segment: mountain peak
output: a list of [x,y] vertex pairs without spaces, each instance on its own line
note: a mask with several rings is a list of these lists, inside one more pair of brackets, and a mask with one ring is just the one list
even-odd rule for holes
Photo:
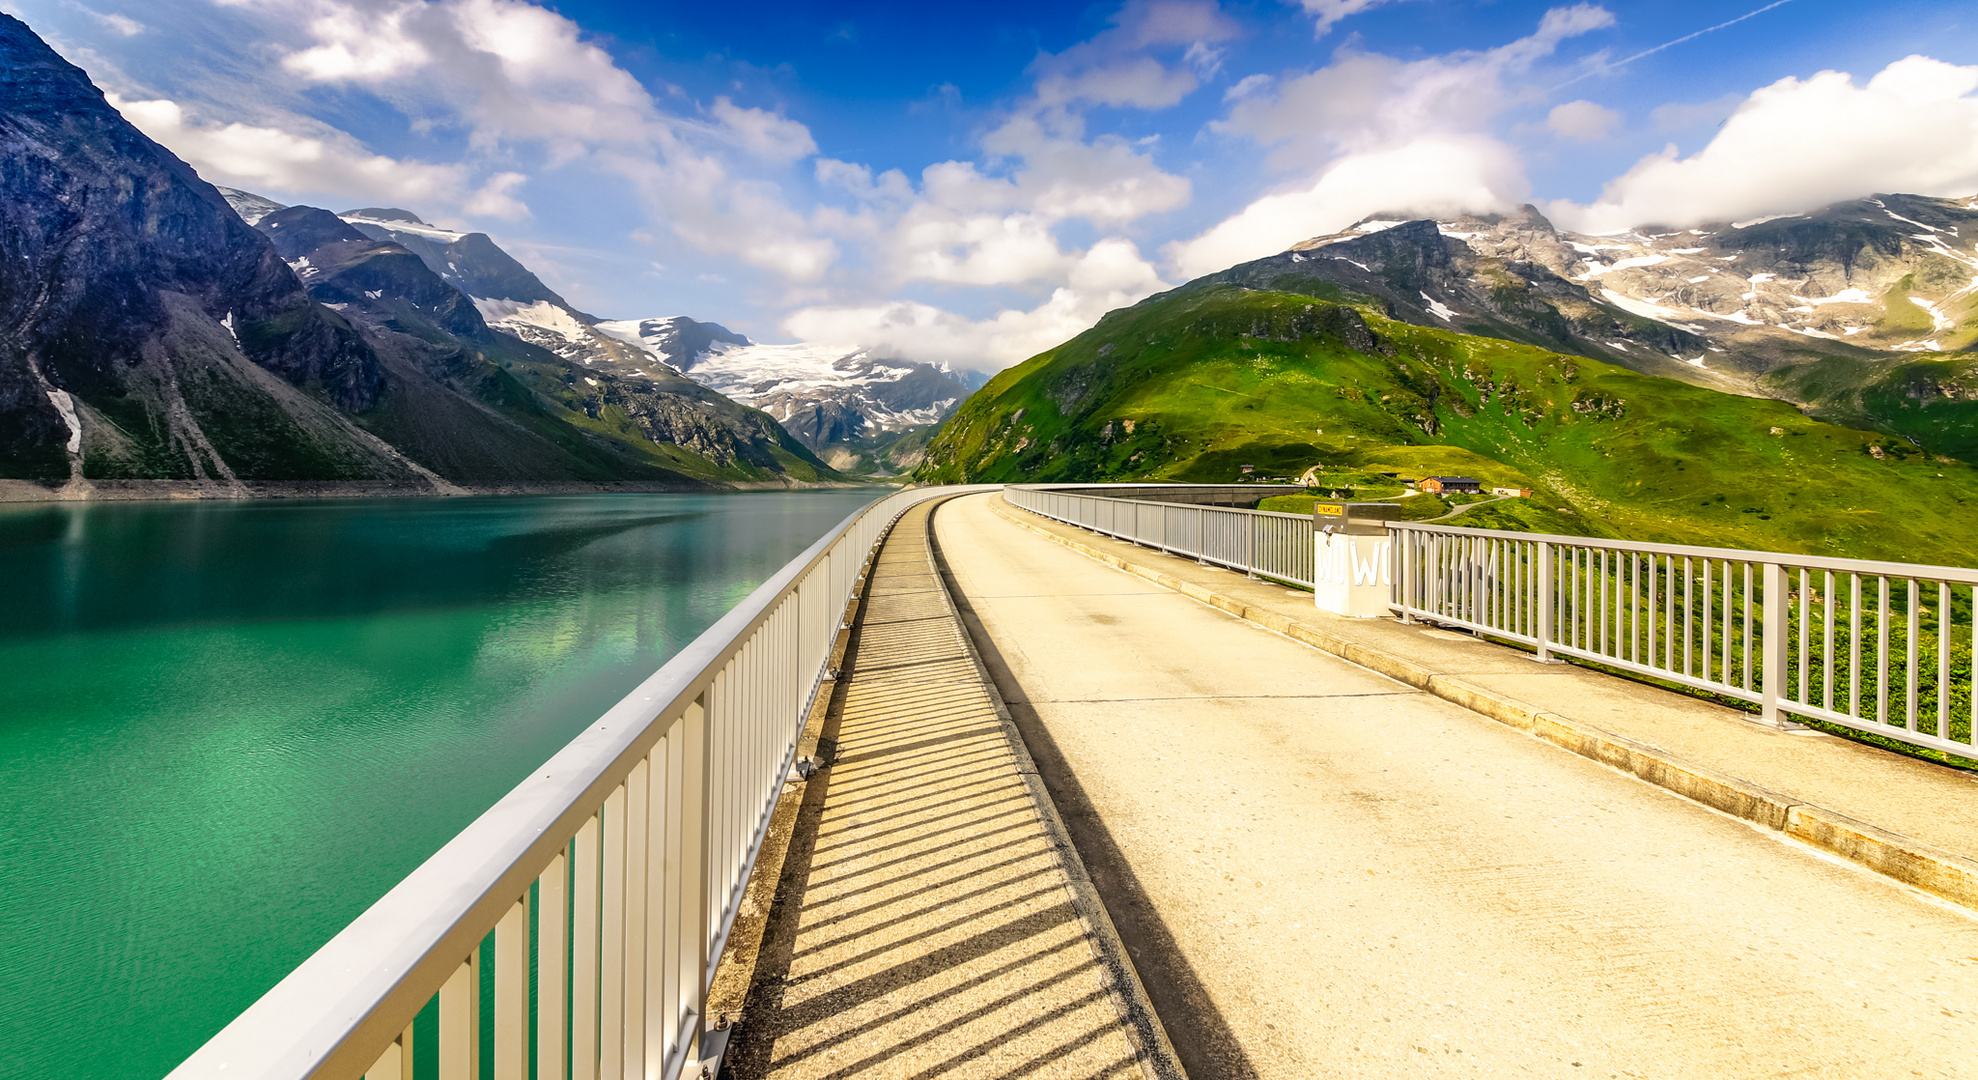
[[430,228],[431,226],[410,211],[400,208],[388,208],[370,207],[343,211],[337,216],[347,218],[354,217],[378,221],[397,221]]

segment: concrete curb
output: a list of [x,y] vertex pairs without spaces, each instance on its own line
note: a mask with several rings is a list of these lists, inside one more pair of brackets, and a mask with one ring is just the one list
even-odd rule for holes
[[951,574],[940,554],[931,518],[948,500],[940,500],[930,511],[927,533],[930,567],[942,585],[943,598],[980,684],[991,701],[1029,795],[1058,852],[1068,898],[1082,920],[1095,957],[1113,994],[1123,1028],[1139,1053],[1139,1064],[1147,1080],[1187,1080],[1187,1075],[1122,941],[1026,746],[1003,697],[997,689],[954,600]]
[[1719,811],[1771,829],[1887,877],[1978,911],[1978,862],[1818,806],[1796,802],[1788,796],[1676,756],[1659,749],[1509,697],[1416,662],[1330,634],[1276,612],[1252,609],[1237,599],[1115,555],[1023,520],[998,494],[990,499],[990,508],[1003,519],[1101,563],[1149,581],[1314,648],[1339,657]]

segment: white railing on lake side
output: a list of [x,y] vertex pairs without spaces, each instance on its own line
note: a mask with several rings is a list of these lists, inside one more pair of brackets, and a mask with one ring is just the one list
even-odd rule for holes
[[1470,529],[1390,522],[1395,562],[1393,608],[1404,618],[1423,618],[1532,646],[1542,658],[1569,656],[1759,705],[1767,720],[1806,717],[1965,757],[1978,757],[1971,730],[1978,571],[1947,567]]
[[699,1074],[706,992],[861,571],[892,522],[914,504],[976,488],[958,487],[896,492],[853,515],[786,566],[465,829],[177,1068],[170,1080],[412,1080],[414,1020],[437,995],[436,1048],[420,1048],[444,1080],[480,1080],[485,1034],[495,1080],[675,1080],[689,1064]]
[[1258,576],[1313,587],[1315,553],[1311,515],[1295,514],[1115,497],[1072,486],[1062,488],[1015,486],[1004,489],[1007,501],[1036,514],[1109,536]]
[[[1978,758],[1973,729],[1974,647],[1978,647],[1978,570],[1390,522],[1392,610],[1404,619],[1426,619],[1531,647],[1545,660],[1560,655],[1754,704],[1766,720],[1813,719],[1967,758]],[[1102,534],[1257,575],[1312,587],[1315,547],[1312,517],[1130,498],[1131,485],[1010,486],[1003,497],[1026,511]]]

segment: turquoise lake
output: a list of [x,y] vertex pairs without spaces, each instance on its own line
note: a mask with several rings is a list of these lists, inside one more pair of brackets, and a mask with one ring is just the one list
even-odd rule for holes
[[880,491],[866,491],[0,507],[0,937],[0,1078],[159,1078],[613,703],[794,556]]

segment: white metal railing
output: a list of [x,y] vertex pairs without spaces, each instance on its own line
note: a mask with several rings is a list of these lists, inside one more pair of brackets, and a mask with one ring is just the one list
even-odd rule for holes
[[1758,704],[1764,717],[1777,723],[1794,714],[1965,757],[1978,757],[1973,741],[1973,645],[1978,642],[1978,571],[1946,567],[1469,529],[1413,523],[1389,523],[1395,554],[1393,609],[1405,619],[1424,618],[1531,645],[1542,659],[1564,655]]
[[1005,489],[1005,498],[1016,506],[1048,518],[1149,547],[1261,576],[1313,587],[1315,549],[1311,516],[1307,515],[1113,497],[1069,488],[1012,486]]
[[[1533,647],[1542,659],[1566,656],[1756,704],[1765,719],[1810,718],[1969,758],[1978,758],[1972,713],[1978,690],[1972,655],[1978,646],[1978,570],[1390,522],[1392,609],[1404,619],[1425,618]],[[1009,486],[1004,498],[1041,516],[1172,553],[1311,587],[1316,542],[1310,516],[1110,497],[1108,484],[1059,487]]]
[[441,1080],[480,1080],[485,1015],[491,1017],[492,1075],[502,1079],[542,1080],[671,1079],[700,1058],[704,997],[861,570],[892,523],[910,506],[977,486],[898,492],[856,513],[781,570],[402,881],[177,1068],[170,1078],[411,1080],[414,1018],[438,995],[437,1064]]

